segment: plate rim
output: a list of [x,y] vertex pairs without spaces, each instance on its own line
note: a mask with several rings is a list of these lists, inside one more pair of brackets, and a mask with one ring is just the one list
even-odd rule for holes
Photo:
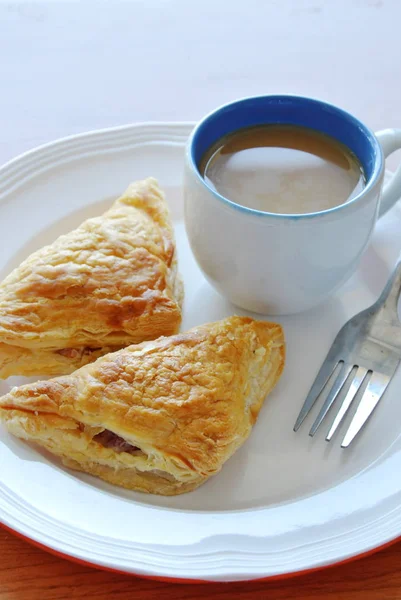
[[[147,121],[75,134],[52,141],[26,151],[5,163],[0,169],[0,204],[10,194],[44,171],[81,158],[85,156],[98,155],[109,152],[126,150],[142,144],[162,143],[183,146],[195,123],[191,121]],[[283,579],[342,564],[373,553],[398,541],[401,536],[401,529],[378,544],[366,545],[364,550],[344,554],[342,558],[318,562],[311,566],[268,575],[245,575],[242,567],[239,577],[226,563],[219,573],[214,572],[211,576],[194,577],[158,575],[154,566],[148,565],[146,569],[121,569],[105,564],[100,560],[82,558],[77,554],[60,549],[57,544],[45,543],[40,539],[40,535],[28,534],[29,525],[23,523],[11,525],[1,514],[1,503],[0,506],[0,525],[15,534],[32,543],[57,555],[79,563],[106,570],[145,577],[153,579],[186,583],[191,582],[246,581],[260,581],[272,579]],[[238,554],[244,559],[244,552]],[[2,496],[0,483],[0,502]],[[116,143],[121,145],[115,149]]]
[[[87,131],[62,137],[27,150],[0,166],[0,203],[7,194],[16,190],[31,178],[48,169],[50,164],[53,167],[58,165],[60,161],[64,164],[70,157],[71,161],[78,158],[75,153],[77,149],[81,148],[80,159],[95,149],[97,154],[106,153],[112,151],[108,144],[118,142],[124,143],[124,149],[129,149],[138,145],[161,142],[180,145],[184,144],[196,123],[192,121],[147,121],[112,127]],[[98,146],[103,141],[108,143],[103,149]]]
[[307,575],[324,571],[352,563],[374,555],[386,549],[391,547],[401,541],[401,535],[385,543],[350,557],[334,562],[327,564],[296,571],[289,571],[285,573],[250,579],[232,580],[227,581],[225,580],[203,579],[172,577],[137,573],[97,564],[93,562],[75,557],[71,555],[57,550],[51,547],[41,543],[6,525],[0,521],[0,527],[4,530],[34,547],[49,553],[58,558],[64,559],[76,564],[97,569],[97,570],[146,579],[153,581],[164,582],[172,584],[176,583],[184,585],[193,584],[212,584],[221,583],[226,584],[244,581],[251,583],[255,582],[288,580]]

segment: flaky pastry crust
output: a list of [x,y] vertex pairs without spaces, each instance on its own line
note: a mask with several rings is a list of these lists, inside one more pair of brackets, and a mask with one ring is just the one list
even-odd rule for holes
[[196,327],[185,333],[131,346],[103,357],[69,375],[16,388],[0,399],[0,417],[13,435],[39,444],[62,459],[65,465],[99,477],[113,484],[140,491],[168,495],[180,494],[196,488],[217,472],[248,437],[265,398],[280,378],[286,354],[281,325],[240,317],[230,317],[225,320]]
[[177,262],[173,232],[167,204],[156,180],[150,178],[130,185],[124,194],[101,216],[87,220],[81,226],[31,255],[0,284],[0,378],[12,375],[51,375],[66,374],[106,353],[134,343],[176,333],[181,321],[182,284],[177,272]]

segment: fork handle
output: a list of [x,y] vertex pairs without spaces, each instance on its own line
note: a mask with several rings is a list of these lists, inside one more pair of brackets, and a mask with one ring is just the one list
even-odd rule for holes
[[376,303],[377,308],[382,311],[388,312],[394,318],[398,319],[398,301],[401,290],[401,257],[400,257],[382,293]]

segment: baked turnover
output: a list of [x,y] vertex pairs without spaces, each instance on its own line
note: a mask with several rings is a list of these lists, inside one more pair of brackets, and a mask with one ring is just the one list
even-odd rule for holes
[[221,321],[196,327],[185,333],[130,346],[105,356],[69,375],[14,388],[0,400],[0,416],[10,432],[20,438],[35,442],[61,458],[65,466],[100,477],[106,481],[129,489],[158,494],[173,495],[193,490],[219,471],[224,463],[243,443],[250,433],[265,398],[277,382],[283,369],[285,356],[284,338],[280,325],[241,317],[231,317]]
[[58,238],[54,243],[32,254],[0,284],[0,377],[5,378],[11,375],[52,375],[67,374],[109,352],[134,343],[176,333],[181,321],[182,284],[177,272],[177,263],[174,236],[167,205],[156,180],[150,178],[130,185],[125,193],[101,216],[87,220],[75,230]]

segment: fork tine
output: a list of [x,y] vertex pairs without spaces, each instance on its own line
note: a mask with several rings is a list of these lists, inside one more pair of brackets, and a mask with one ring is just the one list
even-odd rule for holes
[[341,390],[346,383],[349,376],[353,368],[353,365],[345,364],[343,361],[340,371],[337,376],[333,385],[329,392],[327,397],[316,419],[313,424],[309,433],[310,436],[313,437],[325,417],[333,404],[337,398]]
[[308,394],[300,412],[293,429],[296,432],[299,428],[311,410],[323,389],[327,383],[338,364],[338,360],[330,359],[330,351],[325,361],[324,361]]
[[342,448],[347,448],[359,432],[370,416],[377,405],[386,389],[391,378],[383,373],[373,372],[367,387],[359,404],[358,408],[348,429],[341,445]]
[[334,420],[326,437],[326,441],[330,441],[340,424],[345,416],[355,397],[368,372],[366,368],[362,367],[358,367],[353,379],[351,385],[341,406]]

